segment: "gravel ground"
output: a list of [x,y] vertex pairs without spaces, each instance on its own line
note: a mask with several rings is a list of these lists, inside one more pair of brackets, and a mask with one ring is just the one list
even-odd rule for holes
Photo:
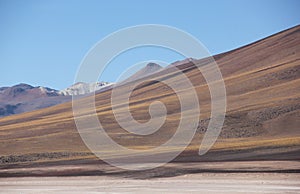
[[62,177],[40,177],[0,178],[0,193],[152,193],[235,193],[300,193],[300,174],[296,173],[200,173],[198,174],[189,174],[175,177],[150,179],[143,180],[126,178],[101,176]]

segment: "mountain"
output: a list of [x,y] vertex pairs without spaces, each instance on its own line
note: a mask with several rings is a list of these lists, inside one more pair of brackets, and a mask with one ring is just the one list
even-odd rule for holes
[[[220,136],[210,151],[204,156],[198,156],[199,146],[205,132],[210,119],[211,110],[209,89],[202,74],[196,66],[202,66],[206,72],[210,70],[210,62],[204,59],[199,59],[176,65],[189,79],[193,84],[192,88],[186,88],[183,92],[186,96],[195,88],[198,96],[201,109],[200,120],[197,131],[191,144],[174,161],[189,167],[188,162],[244,161],[281,160],[300,160],[300,154],[300,63],[300,26],[296,26],[253,43],[231,51],[214,56],[223,76],[227,93],[227,109],[224,125]],[[0,174],[11,175],[46,175],[103,174],[108,175],[104,163],[94,156],[82,141],[77,131],[72,109],[72,104],[69,102],[37,111],[6,117],[0,119],[0,149],[1,153],[0,162],[3,170],[0,169]],[[177,95],[163,83],[148,81],[152,78],[172,81],[178,85],[184,81],[170,68],[166,68],[143,78],[146,82],[132,92],[130,99],[130,111],[134,118],[141,123],[149,121],[149,106],[154,100],[163,102],[166,106],[168,114],[166,122],[161,129],[150,135],[142,136],[129,133],[119,126],[112,111],[111,102],[111,89],[95,95],[95,105],[98,118],[109,137],[123,146],[133,149],[149,149],[163,144],[173,136],[180,121],[181,110]],[[99,141],[102,147],[112,158],[119,157],[127,157],[126,154],[109,150]],[[36,170],[36,172],[29,170],[25,174],[24,169],[19,170],[16,166],[25,168],[34,167],[42,167],[43,171]],[[89,124],[90,112],[83,110],[81,117],[85,122]],[[56,172],[57,166],[73,165],[71,169]],[[156,153],[156,157],[173,152],[176,147],[165,150],[161,153]],[[89,166],[85,167],[84,164],[98,164],[97,171],[91,172]],[[261,169],[244,168],[243,171],[259,170],[268,171],[269,167]],[[125,91],[132,82],[128,82],[119,88]],[[86,104],[89,97],[79,99],[79,104]],[[191,106],[183,111],[191,111],[195,108]],[[124,106],[120,104],[116,109],[123,110]],[[56,166],[53,171],[45,166]],[[13,172],[6,170],[15,168]],[[117,176],[115,172],[110,173]]]
[[0,100],[3,101],[5,100],[10,101],[16,101],[22,99],[22,100],[27,99],[25,100],[29,99],[41,97],[54,96],[58,96],[58,91],[56,90],[44,87],[34,87],[30,85],[21,83],[21,84],[16,85],[11,87],[1,87],[0,90]]
[[104,88],[109,86],[113,84],[111,83],[105,82],[87,83],[81,82],[79,82],[65,89],[58,92],[59,94],[64,95],[82,95],[87,94],[92,92],[97,91]]
[[146,66],[135,73],[128,78],[122,81],[122,83],[126,83],[134,81],[145,77],[159,71],[163,69],[164,68],[159,65],[151,62],[152,63],[148,63]]
[[22,83],[11,87],[4,87],[0,88],[0,116],[6,116],[14,114],[17,114],[34,110],[44,108],[68,101],[72,98],[60,96],[59,91],[50,88],[38,86],[37,88],[27,84]]
[[37,86],[37,87],[22,83],[11,87],[0,87],[0,117],[23,113],[48,107],[52,106],[66,102],[71,101],[73,95],[84,95],[92,92],[97,91],[111,85],[111,84],[107,82],[93,83],[85,83],[81,82],[73,85],[61,91],[53,89],[46,87]]

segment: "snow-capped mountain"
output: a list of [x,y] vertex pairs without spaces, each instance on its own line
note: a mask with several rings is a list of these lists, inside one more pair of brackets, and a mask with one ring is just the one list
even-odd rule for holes
[[61,91],[53,89],[46,87],[39,86],[35,87],[27,84],[22,83],[11,87],[0,87],[0,117],[27,112],[56,105],[59,104],[73,100],[72,99],[72,95],[77,95],[84,96],[84,95],[107,87],[113,84],[106,82],[88,83],[84,83],[80,82],[73,85]]
[[112,85],[112,83],[105,82],[87,83],[81,82],[79,82],[65,89],[58,92],[58,94],[66,96],[69,95],[82,95],[87,94],[92,92],[97,91],[106,87]]

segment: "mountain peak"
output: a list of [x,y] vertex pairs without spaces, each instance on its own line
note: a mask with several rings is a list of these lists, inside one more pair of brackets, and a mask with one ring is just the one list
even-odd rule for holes
[[161,66],[155,63],[151,62],[147,64],[146,67],[160,67],[161,69]]
[[84,83],[86,82],[78,82],[63,90],[59,91],[59,94],[64,95],[81,95],[91,93],[95,91],[97,91],[101,89],[110,85],[112,84],[107,82]]
[[22,83],[12,86],[14,88],[21,88],[25,90],[26,89],[30,89],[34,88],[34,87],[28,84]]
[[136,80],[140,79],[156,72],[164,68],[158,64],[151,62],[149,63],[144,67],[132,75],[128,78],[122,81],[124,83],[130,82]]

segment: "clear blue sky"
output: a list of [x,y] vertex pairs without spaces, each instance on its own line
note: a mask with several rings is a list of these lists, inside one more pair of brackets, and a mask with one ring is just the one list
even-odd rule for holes
[[[72,84],[80,62],[90,48],[97,42],[110,33],[125,27],[142,24],[161,24],[174,26],[190,33],[202,42],[213,55],[218,53],[230,50],[291,27],[300,24],[300,1],[296,0],[237,0],[211,1],[187,0],[183,1],[169,0],[153,0],[149,1],[133,0],[80,1],[72,0],[0,0],[0,87],[13,85],[21,82],[30,84],[46,86],[58,89],[64,88]],[[134,63],[140,61],[154,59],[172,62],[182,58],[179,55],[167,52],[163,49],[153,50],[145,48],[141,50],[137,50],[115,60],[115,66],[107,70],[101,80],[114,82],[121,72]]]

